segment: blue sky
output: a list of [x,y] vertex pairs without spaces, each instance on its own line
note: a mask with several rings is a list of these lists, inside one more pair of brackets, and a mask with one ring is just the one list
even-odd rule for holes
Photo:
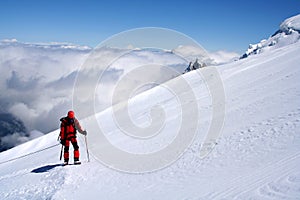
[[183,33],[191,37],[199,43],[206,49],[210,51],[222,50],[233,51],[241,53],[247,49],[249,43],[254,43],[258,42],[262,39],[267,38],[277,30],[281,22],[287,18],[300,13],[300,0],[238,0],[234,1],[218,0],[184,0],[186,1],[136,0],[119,1],[113,0],[86,1],[78,0],[53,0],[49,1],[25,0],[0,0],[0,40],[15,38],[20,41],[25,42],[68,42],[95,47],[99,43],[109,37],[120,32],[135,28],[146,27],[160,27],[172,29]]

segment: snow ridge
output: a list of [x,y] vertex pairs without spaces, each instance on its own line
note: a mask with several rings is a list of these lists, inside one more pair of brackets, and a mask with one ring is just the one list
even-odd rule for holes
[[300,14],[295,16],[294,16],[285,20],[280,26],[280,30],[284,32],[296,31],[300,32]]
[[241,59],[249,57],[247,56],[258,54],[263,52],[268,51],[271,49],[280,48],[280,47],[299,42],[300,38],[300,14],[295,16],[294,16],[285,20],[285,21],[281,23],[279,30],[274,33],[271,37],[267,39],[263,39],[263,40],[256,44],[250,44],[247,50],[240,58]]

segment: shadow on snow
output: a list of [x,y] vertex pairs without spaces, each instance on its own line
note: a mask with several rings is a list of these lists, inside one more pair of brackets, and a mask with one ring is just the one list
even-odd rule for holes
[[31,173],[41,173],[48,172],[52,169],[59,166],[62,166],[62,164],[55,164],[53,165],[48,165],[37,168],[32,170]]

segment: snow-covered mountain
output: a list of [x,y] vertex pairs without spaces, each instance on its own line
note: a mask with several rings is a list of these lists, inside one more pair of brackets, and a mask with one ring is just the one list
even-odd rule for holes
[[[165,84],[144,92],[129,101],[129,111],[135,124],[142,127],[146,127],[153,122],[150,117],[152,108],[158,105],[164,109],[165,123],[159,135],[141,140],[122,133],[118,125],[128,123],[124,118],[120,118],[120,124],[115,124],[115,118],[112,114],[112,108],[107,109],[93,116],[80,120],[82,124],[88,131],[88,139],[91,156],[91,162],[87,162],[86,148],[83,137],[79,137],[82,165],[61,167],[59,159],[60,147],[57,141],[58,130],[4,152],[0,153],[0,193],[1,199],[279,199],[299,199],[300,193],[300,175],[299,171],[300,161],[300,107],[299,103],[300,89],[298,82],[300,77],[300,42],[295,42],[273,48],[267,45],[260,54],[215,68],[211,66],[191,72],[175,78]],[[187,137],[196,119],[198,126],[195,136],[180,158],[162,169],[138,174],[126,173],[110,168],[103,164],[93,149],[97,148],[101,154],[111,156],[113,152],[108,152],[103,140],[96,144],[94,139],[99,133],[100,125],[107,140],[115,146],[131,154],[147,154],[162,150],[175,140],[178,128],[185,127]],[[201,158],[201,145],[210,124],[213,109],[211,95],[199,73],[205,73],[212,69],[217,70],[223,83],[225,95],[225,122],[220,136],[214,149],[205,157]],[[182,124],[180,108],[186,106],[190,113],[188,123]],[[188,95],[182,84],[182,80],[186,80],[194,92],[194,96]],[[194,102],[198,105],[196,109],[200,114],[197,118],[194,114],[195,107],[190,107]],[[167,85],[177,89],[175,94],[167,90]],[[287,38],[296,33],[289,35],[284,32],[278,34]],[[116,107],[116,117],[123,109]],[[183,99],[180,105],[177,97],[182,95]],[[125,162],[125,158],[119,157],[120,163]],[[281,44],[282,38],[276,44]],[[154,128],[158,125],[154,122]]]
[[295,16],[294,16],[285,20],[280,25],[279,30],[274,33],[270,38],[262,40],[262,41],[256,44],[250,44],[248,49],[241,57],[241,58],[245,58],[251,55],[257,54],[262,52],[267,51],[270,49],[279,48],[286,45],[296,43],[294,42],[299,42],[300,38],[300,14]]

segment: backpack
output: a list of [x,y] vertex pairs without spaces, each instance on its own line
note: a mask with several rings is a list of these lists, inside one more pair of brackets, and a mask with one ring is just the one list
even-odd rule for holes
[[64,117],[60,119],[61,123],[60,128],[60,132],[59,136],[60,142],[63,144],[67,138],[68,139],[69,139],[73,137],[76,138],[76,133],[75,120],[67,117]]

